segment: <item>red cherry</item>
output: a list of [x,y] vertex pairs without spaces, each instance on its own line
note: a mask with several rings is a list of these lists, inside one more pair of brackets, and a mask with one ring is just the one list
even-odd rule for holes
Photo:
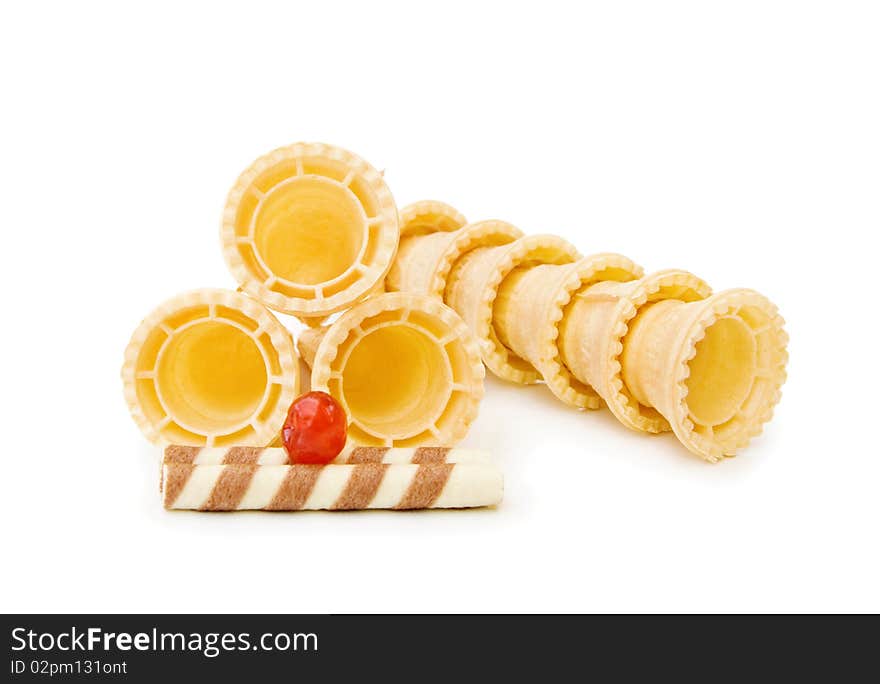
[[282,430],[283,442],[292,463],[309,464],[325,464],[331,462],[342,450],[346,442],[347,432],[347,417],[344,410],[337,400],[327,393],[315,391],[307,393],[297,398],[291,405]]

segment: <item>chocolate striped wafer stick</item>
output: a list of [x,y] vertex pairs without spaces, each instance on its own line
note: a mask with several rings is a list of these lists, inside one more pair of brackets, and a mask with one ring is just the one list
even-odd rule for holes
[[374,463],[316,465],[197,465],[181,463],[168,463],[163,466],[164,506],[168,509],[191,509],[204,511],[263,510],[271,511],[384,509],[459,508],[490,506],[500,503],[503,493],[503,478],[499,469],[489,462],[451,463],[404,464]]
[[[424,447],[406,448],[372,447],[348,444],[333,462],[339,464],[352,464],[375,463],[397,464],[458,463],[490,460],[490,455],[486,451],[440,447]],[[163,464],[221,465],[286,465],[290,463],[287,451],[280,447],[232,447],[226,448],[170,445],[164,449]]]

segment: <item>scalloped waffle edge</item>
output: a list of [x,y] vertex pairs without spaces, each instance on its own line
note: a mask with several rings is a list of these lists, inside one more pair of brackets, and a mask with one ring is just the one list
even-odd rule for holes
[[511,224],[504,221],[492,219],[468,224],[457,232],[453,240],[438,260],[433,270],[433,275],[429,293],[443,300],[450,274],[457,261],[463,256],[469,252],[482,247],[492,247],[511,244],[523,236],[522,232]]
[[[351,308],[326,329],[318,345],[312,365],[312,390],[330,392],[345,408],[350,420],[349,437],[358,443],[380,446],[413,446],[430,443],[435,445],[452,446],[463,439],[477,414],[484,391],[483,382],[485,374],[476,340],[461,318],[451,309],[433,297],[413,293],[393,292],[371,298]],[[446,398],[439,415],[430,417],[426,426],[414,434],[402,435],[382,432],[361,422],[350,408],[343,390],[343,368],[359,341],[375,330],[394,325],[406,325],[433,339],[443,350],[451,369],[450,395]],[[441,329],[442,338],[426,329],[425,323]],[[447,410],[454,410],[447,419]]]
[[510,243],[522,236],[522,232],[514,226],[506,222],[497,220],[487,220],[465,225],[456,231],[438,231],[408,237],[403,240],[396,259],[385,281],[388,291],[403,291],[428,294],[444,302],[449,275],[457,261],[469,252],[480,247],[496,246]]
[[541,380],[541,374],[526,360],[521,358],[505,346],[498,337],[493,323],[494,315],[493,306],[502,282],[513,270],[528,263],[565,264],[577,261],[581,257],[575,247],[561,238],[553,235],[529,235],[507,245],[483,249],[481,254],[472,253],[475,258],[458,265],[447,286],[447,292],[458,290],[460,296],[451,295],[450,302],[470,326],[479,341],[484,363],[498,377],[519,384],[532,384]]
[[622,424],[634,430],[654,433],[665,432],[671,429],[667,420],[654,408],[644,406],[633,397],[626,388],[622,378],[620,357],[623,351],[625,337],[629,329],[629,322],[635,318],[640,308],[648,302],[677,297],[662,297],[662,288],[686,288],[698,299],[704,299],[711,294],[711,288],[705,281],[686,271],[670,269],[656,272],[636,281],[631,281],[630,288],[617,304],[610,329],[601,341],[601,368],[598,386],[593,386],[604,399],[609,408]]
[[[673,431],[687,449],[711,462],[717,462],[726,456],[731,457],[762,432],[764,424],[772,418],[774,409],[781,397],[781,387],[786,379],[787,348],[788,336],[784,329],[784,319],[779,315],[777,307],[764,296],[753,290],[739,288],[719,292],[705,300],[688,329],[683,332],[681,349],[673,361],[673,375],[676,398],[670,421]],[[735,316],[749,327],[756,338],[758,357],[763,357],[747,399],[743,402],[735,416],[720,426],[696,427],[690,418],[687,404],[689,364],[696,354],[697,346],[713,323],[726,316]],[[741,315],[744,309],[748,309],[747,316]]]
[[[391,193],[379,172],[363,159],[344,149],[320,143],[296,143],[270,152],[258,158],[241,174],[229,192],[222,218],[220,234],[224,257],[230,270],[245,292],[275,310],[307,319],[316,319],[339,311],[368,296],[386,275],[394,259],[399,241],[399,215]],[[274,190],[287,184],[294,178],[320,178],[341,188],[362,211],[366,236],[353,263],[340,273],[325,281],[316,283],[295,283],[273,273],[256,245],[254,218]],[[284,177],[265,189],[256,188],[256,184],[273,172],[281,173]],[[247,234],[242,236],[239,217],[242,212],[250,212]],[[328,168],[345,169],[334,175],[307,172],[306,165],[314,172],[321,168],[321,164]],[[352,191],[355,186],[361,194],[368,194],[373,208],[368,212],[361,197]],[[243,254],[242,249],[249,250],[247,259]],[[320,160],[317,165],[308,160]]]
[[558,344],[559,328],[567,306],[576,292],[607,279],[598,277],[612,268],[623,273],[615,282],[624,282],[642,277],[643,269],[625,256],[613,253],[602,253],[586,257],[568,266],[557,267],[564,272],[556,287],[550,294],[547,308],[536,326],[535,336],[539,354],[532,362],[553,394],[564,403],[574,407],[595,410],[601,408],[603,402],[599,394],[588,385],[579,381],[562,361]]
[[467,224],[465,217],[457,210],[449,205],[442,202],[431,200],[423,200],[408,205],[400,210],[400,238],[429,234],[435,232],[451,232],[461,228]]

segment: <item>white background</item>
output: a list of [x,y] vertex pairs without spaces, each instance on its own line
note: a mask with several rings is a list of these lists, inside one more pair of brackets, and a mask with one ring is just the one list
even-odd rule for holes
[[[12,611],[880,611],[877,278],[880,211],[880,20],[871,2],[489,3],[465,3],[149,3],[4,3],[0,16],[0,192],[2,196],[2,548],[0,610]],[[400,206],[425,197],[448,201],[472,219],[503,218],[529,232],[557,232],[587,253],[619,250],[651,270],[682,266],[706,278],[716,288],[752,286],[779,304],[791,336],[789,379],[774,421],[742,455],[714,467],[688,455],[671,436],[652,438],[624,430],[606,411],[583,414],[563,407],[542,387],[520,388],[489,380],[481,414],[464,445],[492,449],[506,473],[506,498],[499,510],[402,514],[174,514],[160,508],[154,454],[127,415],[119,375],[123,349],[139,320],[166,297],[195,286],[235,286],[218,249],[218,228],[226,192],[240,171],[264,151],[299,140],[324,141],[352,149],[384,171]]]

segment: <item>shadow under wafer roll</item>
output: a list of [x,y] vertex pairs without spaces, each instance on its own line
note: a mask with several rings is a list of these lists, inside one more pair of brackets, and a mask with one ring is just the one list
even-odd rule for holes
[[458,463],[398,464],[374,463],[331,465],[200,465],[173,463],[163,465],[163,500],[166,508],[208,511],[258,510],[278,511],[387,509],[406,510],[425,508],[466,508],[498,505],[503,497],[503,478],[499,467],[484,461]]

